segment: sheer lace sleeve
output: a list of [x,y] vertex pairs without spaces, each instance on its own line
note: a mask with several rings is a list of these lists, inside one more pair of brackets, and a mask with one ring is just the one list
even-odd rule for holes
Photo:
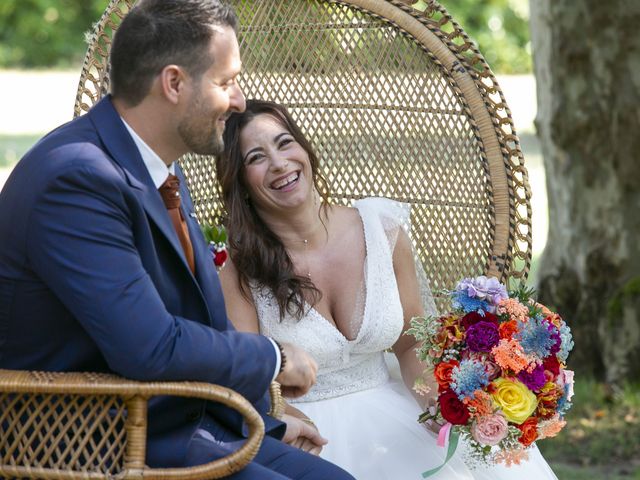
[[[413,238],[411,224],[411,204],[403,203],[380,197],[373,197],[367,198],[354,202],[354,207],[361,209],[369,209],[374,211],[379,215],[388,239],[391,251],[393,251],[400,228],[402,228],[409,237],[414,246],[417,239]],[[428,279],[428,277],[414,247],[413,254],[419,288],[423,306],[425,312],[425,316],[436,316],[438,313]]]

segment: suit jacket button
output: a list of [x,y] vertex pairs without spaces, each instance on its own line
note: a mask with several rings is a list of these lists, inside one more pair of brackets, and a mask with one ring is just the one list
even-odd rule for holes
[[192,411],[188,413],[187,413],[186,417],[187,421],[191,422],[194,421],[198,420],[200,417],[200,412],[198,411]]

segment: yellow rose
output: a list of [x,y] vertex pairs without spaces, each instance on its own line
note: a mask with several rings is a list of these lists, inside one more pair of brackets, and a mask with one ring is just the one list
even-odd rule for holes
[[537,406],[537,397],[522,383],[516,380],[508,380],[503,378],[499,378],[493,381],[493,386],[495,387],[495,391],[492,395],[494,401],[502,411],[504,415],[509,421],[517,424],[521,424],[533,413]]

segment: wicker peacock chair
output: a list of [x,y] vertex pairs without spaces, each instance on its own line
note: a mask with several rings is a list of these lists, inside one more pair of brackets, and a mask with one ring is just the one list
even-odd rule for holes
[[[431,0],[421,12],[399,0],[233,0],[241,25],[239,36],[244,69],[240,82],[246,96],[277,101],[288,107],[314,145],[322,161],[333,202],[345,204],[366,196],[383,196],[411,204],[411,237],[434,290],[449,288],[461,277],[487,274],[509,283],[526,281],[531,259],[531,220],[530,191],[523,157],[508,106],[491,70],[469,38],[442,6]],[[81,115],[108,92],[108,54],[112,33],[135,0],[112,0],[92,33],[81,76],[74,113]],[[189,155],[181,160],[200,220],[217,223],[223,218],[213,158]],[[127,449],[122,473],[95,466],[95,476],[111,474],[131,478],[142,474],[144,455],[133,458],[131,443],[144,433],[143,423],[136,424],[137,430],[123,420],[118,442]],[[34,471],[39,457],[25,447],[18,456],[15,448],[7,453],[0,447],[2,465],[27,465],[31,471],[0,465],[0,474],[54,478],[80,478]],[[32,392],[37,400],[52,392],[48,378],[24,373],[16,383],[8,373],[0,372],[0,392]],[[29,424],[14,427],[14,431],[36,428]],[[80,382],[84,393],[92,393],[91,386]],[[76,391],[60,387],[55,393]],[[136,422],[143,422],[144,414],[136,415]],[[159,394],[147,389],[142,396]],[[208,478],[198,474],[183,478]],[[95,390],[111,394],[109,388]],[[127,387],[135,383],[121,380]]]

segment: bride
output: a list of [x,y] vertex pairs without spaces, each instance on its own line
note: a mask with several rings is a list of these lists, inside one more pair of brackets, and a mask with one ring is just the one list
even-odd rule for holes
[[[227,211],[231,259],[220,274],[228,315],[239,330],[259,332],[279,341],[294,343],[308,351],[319,365],[316,386],[288,407],[286,412],[312,422],[329,441],[321,455],[361,479],[421,479],[421,473],[443,464],[446,450],[436,445],[436,436],[416,420],[435,395],[422,396],[412,391],[414,380],[423,374],[424,366],[416,359],[414,338],[404,334],[411,317],[435,314],[435,306],[427,286],[420,287],[410,240],[404,228],[408,224],[409,210],[401,204],[381,198],[358,200],[352,208],[328,204],[327,188],[313,150],[284,107],[267,101],[249,100],[245,112],[229,117],[225,132],[225,154],[218,160],[217,170]],[[468,470],[458,452],[432,479],[555,479],[554,474],[534,446],[527,464],[511,468],[497,467]],[[383,354],[390,347],[397,358],[403,382],[392,380]],[[321,446],[308,442],[298,446],[319,453]],[[434,393],[438,390],[431,378],[425,378]]]

